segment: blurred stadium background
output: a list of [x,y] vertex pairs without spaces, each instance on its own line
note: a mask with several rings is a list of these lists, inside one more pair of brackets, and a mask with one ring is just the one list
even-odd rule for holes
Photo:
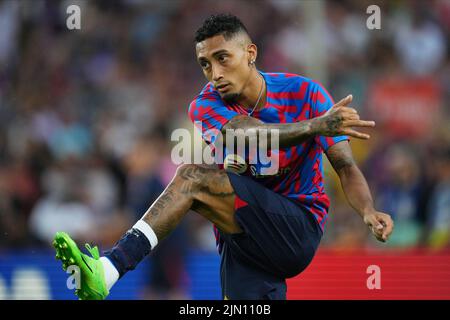
[[[352,92],[354,105],[365,118],[376,120],[377,126],[369,142],[351,141],[354,153],[371,186],[378,208],[392,214],[395,221],[395,231],[388,244],[380,244],[373,240],[358,215],[351,210],[329,165],[325,167],[327,188],[332,204],[325,237],[316,258],[303,275],[289,281],[288,297],[292,299],[397,298],[450,298],[450,0],[412,1],[287,1],[279,0],[223,1],[172,0],[166,1],[120,0],[86,1],[0,0],[0,299],[75,299],[66,286],[67,276],[54,259],[50,244],[55,231],[67,231],[82,243],[91,242],[106,250],[139,218],[168,182],[176,169],[170,159],[172,129],[181,127],[192,128],[186,113],[188,104],[206,82],[195,60],[193,34],[204,18],[212,13],[231,12],[242,18],[259,49],[257,67],[265,71],[298,73],[321,81],[336,100]],[[218,268],[220,259],[216,253],[211,224],[191,213],[179,228],[134,272],[128,274],[113,290],[111,299],[220,299]],[[366,7],[376,3],[381,9],[381,30],[366,29]],[[71,3],[81,7],[81,30],[67,30],[66,9]],[[382,290],[367,290],[368,265],[381,266]]]

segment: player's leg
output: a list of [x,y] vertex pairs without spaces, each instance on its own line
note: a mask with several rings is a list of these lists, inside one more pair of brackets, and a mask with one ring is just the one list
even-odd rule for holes
[[228,235],[221,234],[221,238],[224,240],[221,246],[221,263],[220,268],[222,296],[225,300],[286,300],[287,285],[284,277],[266,271],[254,263],[254,258],[248,253],[253,252],[254,256],[258,254],[258,250],[254,249],[253,241],[247,233]]
[[228,173],[230,182],[236,194],[235,217],[236,221],[243,230],[241,234],[227,234],[219,232],[223,243],[221,268],[223,296],[232,299],[286,299],[286,286],[285,279],[297,275],[307,267],[313,258],[322,236],[322,230],[311,212],[308,212],[294,201],[271,190],[258,183],[249,177]]
[[234,218],[234,209],[235,195],[226,173],[222,170],[214,169],[196,165],[184,165],[179,167],[175,176],[161,195],[151,206],[144,215],[116,244],[111,250],[105,253],[105,257],[98,258],[98,251],[90,250],[94,258],[91,258],[80,252],[76,245],[67,234],[58,233],[55,238],[54,245],[57,251],[57,258],[62,259],[64,270],[72,263],[80,267],[82,287],[76,292],[79,297],[85,299],[97,298],[95,299],[105,298],[113,284],[129,270],[133,270],[142,259],[155,248],[158,242],[169,234],[178,224],[187,212],[192,208],[214,223],[225,233],[236,233],[242,231]]
[[220,229],[226,233],[237,233],[242,231],[234,218],[234,210],[235,194],[225,171],[200,165],[182,165],[177,170],[177,172],[171,182],[160,196],[145,213],[142,219],[151,226],[159,240],[167,236],[179,223],[189,209],[193,209],[215,224]]

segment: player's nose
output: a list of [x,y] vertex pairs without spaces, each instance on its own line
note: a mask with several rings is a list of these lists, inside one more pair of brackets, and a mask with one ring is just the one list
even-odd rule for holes
[[223,79],[223,75],[220,68],[218,67],[212,67],[212,80],[216,83]]

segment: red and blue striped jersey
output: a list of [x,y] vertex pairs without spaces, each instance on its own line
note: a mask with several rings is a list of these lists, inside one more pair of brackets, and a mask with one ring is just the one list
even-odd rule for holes
[[[325,193],[323,181],[322,158],[323,151],[340,141],[347,140],[348,136],[329,137],[317,136],[298,145],[286,148],[279,148],[279,174],[271,176],[255,177],[251,170],[247,170],[244,174],[249,176],[273,191],[293,199],[314,216],[323,230],[328,217],[329,199]],[[253,113],[252,117],[256,118],[265,123],[293,123],[317,117],[325,113],[334,103],[333,99],[325,89],[318,83],[310,79],[295,74],[279,73],[261,73],[266,81],[267,95],[266,105]],[[201,122],[202,137],[208,144],[215,141],[214,131],[219,132],[226,123],[234,117],[241,114],[248,115],[248,110],[237,104],[224,102],[211,83],[208,83],[191,103],[189,107],[189,117],[194,122]]]

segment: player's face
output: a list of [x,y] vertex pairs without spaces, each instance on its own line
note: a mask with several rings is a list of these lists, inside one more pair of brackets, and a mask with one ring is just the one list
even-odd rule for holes
[[214,86],[219,93],[222,99],[229,101],[236,99],[241,93],[249,79],[250,71],[249,62],[252,58],[252,48],[249,48],[241,38],[237,37],[227,40],[222,35],[218,35],[197,43],[196,47],[197,59],[205,76]]

